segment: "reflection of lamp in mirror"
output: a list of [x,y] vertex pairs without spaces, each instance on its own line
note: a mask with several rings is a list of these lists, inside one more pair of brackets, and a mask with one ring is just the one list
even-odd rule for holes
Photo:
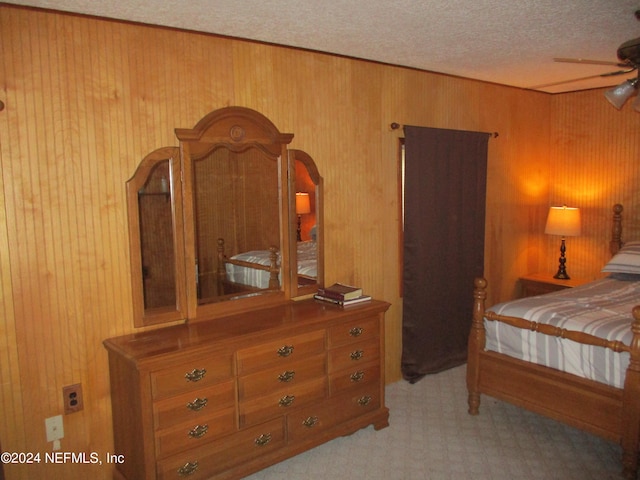
[[310,208],[310,204],[309,193],[297,192],[296,195],[296,202],[295,207],[298,218],[297,231],[297,241],[301,241],[301,215],[305,214],[309,214],[311,212]]
[[562,240],[560,249],[559,268],[554,278],[559,279],[570,279],[566,271],[565,263],[566,263],[565,253],[566,249],[565,244],[565,236],[579,236],[581,232],[581,227],[580,212],[578,208],[562,206],[563,207],[551,207],[548,216],[545,228],[545,233],[552,235],[562,235]]

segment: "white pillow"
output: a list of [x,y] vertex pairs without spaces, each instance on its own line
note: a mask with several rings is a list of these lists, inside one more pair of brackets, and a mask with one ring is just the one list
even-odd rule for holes
[[618,252],[605,266],[602,270],[604,272],[640,274],[640,241],[626,242],[623,247]]

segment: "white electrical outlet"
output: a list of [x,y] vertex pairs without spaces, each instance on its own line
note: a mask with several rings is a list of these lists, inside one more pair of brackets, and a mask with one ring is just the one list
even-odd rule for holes
[[62,415],[56,415],[58,416],[50,417],[45,419],[46,435],[48,442],[52,442],[63,438],[64,436],[63,418]]

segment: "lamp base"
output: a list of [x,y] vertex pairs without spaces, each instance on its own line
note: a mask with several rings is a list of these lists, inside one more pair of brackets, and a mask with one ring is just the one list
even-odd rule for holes
[[569,280],[570,278],[566,272],[566,271],[562,270],[564,271],[559,270],[552,278],[564,280]]
[[558,271],[553,278],[558,279],[566,280],[570,279],[566,271],[566,266],[565,268],[566,260],[565,254],[566,250],[565,239],[563,236],[562,238],[560,250],[560,254]]

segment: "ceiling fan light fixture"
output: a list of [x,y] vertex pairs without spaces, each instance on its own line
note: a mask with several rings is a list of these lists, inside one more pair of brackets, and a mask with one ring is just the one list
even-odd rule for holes
[[638,82],[638,78],[626,80],[621,84],[605,92],[605,98],[616,108],[620,110],[625,103],[634,93],[636,89]]

